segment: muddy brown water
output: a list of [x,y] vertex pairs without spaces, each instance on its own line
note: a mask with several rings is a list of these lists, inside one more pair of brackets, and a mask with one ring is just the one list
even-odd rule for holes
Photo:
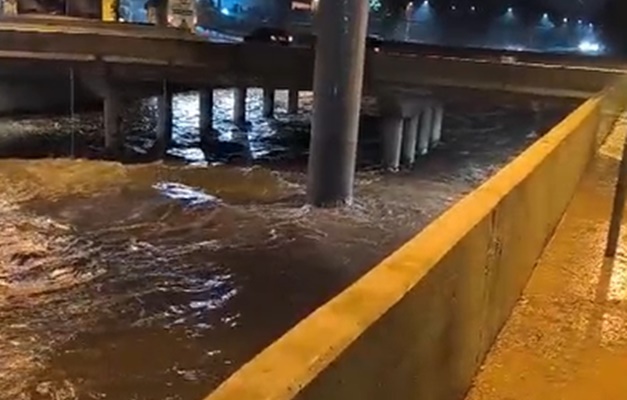
[[[376,166],[380,144],[371,120],[363,120],[355,202],[351,207],[333,210],[310,209],[304,202],[307,143],[307,114],[289,118],[285,113],[285,96],[280,96],[277,120],[269,121],[260,118],[261,93],[252,91],[249,104],[250,125],[243,130],[227,122],[233,99],[228,91],[216,92],[216,125],[222,145],[213,152],[200,149],[197,136],[197,95],[191,94],[176,97],[175,144],[165,162],[119,164],[95,159],[41,158],[46,151],[62,157],[68,150],[68,131],[76,132],[79,152],[94,157],[98,154],[100,123],[97,114],[82,114],[72,121],[65,117],[0,120],[0,184],[3,189],[0,200],[0,399],[201,399],[239,366],[321,304],[343,289],[466,193],[476,187],[572,109],[576,103],[558,100],[544,101],[523,97],[491,98],[480,103],[456,99],[447,104],[443,145],[418,162],[417,169],[393,175],[382,174]],[[148,147],[154,123],[154,101],[145,101],[129,121],[129,153],[138,154]],[[246,162],[235,165],[221,162],[244,151]],[[310,95],[301,98],[305,111],[310,107]]]

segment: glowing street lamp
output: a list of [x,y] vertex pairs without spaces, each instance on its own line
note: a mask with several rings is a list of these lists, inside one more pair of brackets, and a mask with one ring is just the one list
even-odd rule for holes
[[554,27],[554,25],[550,19],[548,13],[544,13],[542,16],[540,23],[541,26],[550,28]]

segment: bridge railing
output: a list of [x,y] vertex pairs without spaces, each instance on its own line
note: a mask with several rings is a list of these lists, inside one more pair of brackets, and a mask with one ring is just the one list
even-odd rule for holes
[[443,400],[463,398],[476,372],[524,287],[538,258],[560,220],[590,160],[627,102],[627,81],[621,76],[612,86],[585,102],[498,173],[447,211],[431,224],[343,292],[314,312],[226,380],[205,400],[312,399],[404,399]]

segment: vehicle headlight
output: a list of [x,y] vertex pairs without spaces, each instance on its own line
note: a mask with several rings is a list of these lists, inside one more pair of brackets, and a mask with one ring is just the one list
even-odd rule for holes
[[271,35],[270,39],[273,41],[276,41],[276,36],[272,35]]
[[288,41],[291,42],[293,41],[293,37],[292,36],[288,36]]

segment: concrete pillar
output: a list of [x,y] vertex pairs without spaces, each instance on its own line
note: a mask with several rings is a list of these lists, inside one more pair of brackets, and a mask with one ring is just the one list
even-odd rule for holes
[[157,145],[162,151],[166,151],[172,140],[173,118],[173,94],[170,86],[164,81],[162,89],[162,93],[158,96],[157,107]]
[[298,113],[299,103],[299,91],[297,90],[288,90],[288,104],[287,108],[288,114],[296,114]]
[[233,121],[237,124],[244,124],[246,121],[246,102],[247,92],[246,88],[235,88],[233,92],[234,101],[233,114]]
[[382,163],[384,168],[389,171],[394,172],[398,171],[400,165],[401,151],[401,147],[403,135],[403,118],[399,116],[400,117],[384,117],[382,121],[382,126],[383,158]]
[[443,106],[439,104],[434,107],[433,125],[432,129],[431,142],[431,147],[433,148],[438,146],[441,140],[442,131],[443,113]]
[[200,90],[199,95],[199,128],[201,137],[211,136],[213,129],[213,113],[214,97],[213,88],[209,87]]
[[364,0],[320,0],[318,7],[318,21],[326,28],[320,30],[317,37],[315,66],[314,71],[314,100],[308,174],[308,199],[314,206],[334,206],[352,202],[355,169],[365,52],[365,41],[369,7],[368,2]]
[[418,155],[426,155],[429,150],[429,146],[432,133],[433,119],[433,110],[431,106],[425,105],[421,112],[420,123],[420,131],[418,141]]
[[105,93],[104,104],[104,119],[105,141],[105,149],[106,153],[115,157],[119,156],[123,152],[124,138],[121,128],[121,122],[122,100],[118,91],[113,88],[107,88]]
[[270,118],[273,116],[275,103],[275,90],[272,88],[263,88],[263,108],[262,113],[264,118]]
[[411,167],[415,162],[418,134],[419,116],[416,116],[404,119],[403,124],[402,146],[401,161],[404,166]]

